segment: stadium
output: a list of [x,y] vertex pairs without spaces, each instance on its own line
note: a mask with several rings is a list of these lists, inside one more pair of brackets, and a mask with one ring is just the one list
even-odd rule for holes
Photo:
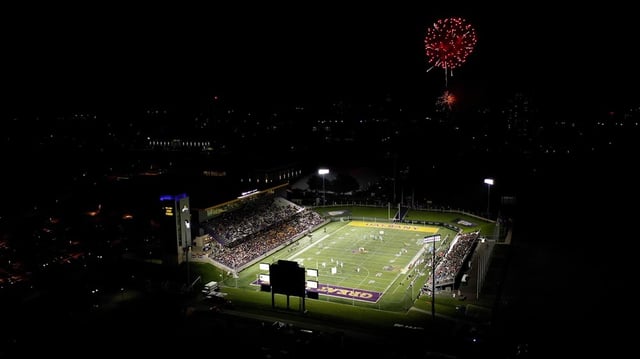
[[[234,200],[202,209],[191,209],[189,230],[196,233],[190,242],[184,240],[184,231],[177,229],[176,235],[181,276],[187,275],[188,292],[195,292],[191,316],[215,314],[234,318],[245,317],[294,330],[294,335],[307,337],[312,333],[352,333],[351,337],[371,335],[380,340],[415,334],[433,344],[439,336],[471,332],[467,345],[478,346],[480,328],[489,324],[494,297],[483,293],[496,245],[505,243],[509,236],[502,223],[461,211],[412,208],[408,206],[375,206],[350,203],[313,206],[302,206],[288,199],[288,184],[244,193]],[[214,292],[200,294],[202,285],[214,281],[220,284]],[[271,349],[279,347],[267,341],[262,346]],[[286,265],[288,271],[275,270]],[[437,342],[449,342],[440,337]]]

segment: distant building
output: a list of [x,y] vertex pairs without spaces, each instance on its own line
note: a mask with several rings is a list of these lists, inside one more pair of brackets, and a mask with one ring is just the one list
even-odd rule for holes
[[[188,260],[192,243],[191,228],[191,210],[189,206],[189,197],[185,194],[177,195],[164,195],[160,197],[161,206],[164,219],[160,225],[167,230],[163,230],[163,238],[161,238],[163,253],[162,252],[163,262],[172,265],[178,265]],[[171,234],[170,228],[175,228],[174,236]]]

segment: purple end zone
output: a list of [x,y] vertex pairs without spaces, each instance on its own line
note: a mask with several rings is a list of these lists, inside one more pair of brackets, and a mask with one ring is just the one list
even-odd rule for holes
[[369,302],[377,302],[383,293],[359,289],[342,287],[338,286],[319,284],[319,288],[314,290],[321,294],[337,297],[353,300],[357,300]]
[[[381,292],[377,292],[331,285],[326,285],[320,283],[318,289],[306,289],[309,291],[317,292],[320,294],[336,297],[352,300],[356,300],[375,303],[379,300],[382,294]],[[263,281],[257,280],[253,282],[252,281],[252,285],[261,285]]]

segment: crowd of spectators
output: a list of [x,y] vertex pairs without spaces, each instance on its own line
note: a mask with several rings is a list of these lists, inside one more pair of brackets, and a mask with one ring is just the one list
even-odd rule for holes
[[[463,265],[468,256],[472,251],[473,245],[478,237],[480,232],[476,230],[475,232],[463,233],[458,234],[453,240],[447,251],[439,252],[437,253],[436,262],[435,279],[436,287],[444,285],[453,284]],[[426,283],[433,283],[433,277],[430,275]]]
[[274,225],[287,220],[297,213],[304,209],[280,197],[271,197],[267,196],[249,202],[233,211],[225,212],[211,220],[203,224],[206,232],[222,245],[226,246],[241,242],[245,238],[258,232],[269,228]]
[[274,249],[303,236],[313,228],[321,224],[324,220],[318,213],[296,205],[281,197],[270,197],[261,199],[237,210],[225,213],[209,221],[203,226],[214,240],[212,250],[207,257],[230,268],[239,268],[245,264],[265,255]]

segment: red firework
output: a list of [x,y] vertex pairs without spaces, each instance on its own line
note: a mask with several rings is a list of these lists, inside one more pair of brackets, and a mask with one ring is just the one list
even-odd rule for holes
[[457,100],[455,96],[452,92],[448,91],[445,91],[442,96],[439,97],[436,103],[440,108],[451,110],[453,106],[456,102]]
[[475,29],[465,19],[458,17],[438,19],[431,27],[427,29],[427,34],[425,38],[425,43],[426,55],[431,66],[427,71],[431,70],[434,67],[442,67],[445,71],[445,77],[447,72],[462,65],[475,48],[477,41]]

